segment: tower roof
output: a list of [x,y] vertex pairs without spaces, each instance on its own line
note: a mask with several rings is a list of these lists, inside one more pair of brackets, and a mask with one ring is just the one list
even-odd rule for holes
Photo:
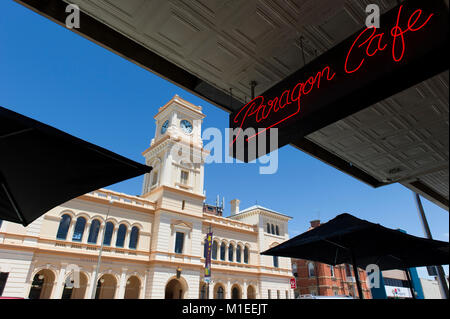
[[202,117],[200,118],[204,118],[205,116],[202,112],[202,108],[201,106],[197,106],[183,99],[179,96],[176,93],[166,104],[158,109],[158,113],[153,117],[155,118],[159,116],[159,114],[175,103],[177,105],[183,108],[193,112]]
[[258,205],[254,205],[241,211],[237,214],[232,216],[233,217],[241,215],[251,211],[258,210],[263,210],[263,211],[278,215],[279,215],[286,218],[292,219],[292,217],[278,212],[268,208]]

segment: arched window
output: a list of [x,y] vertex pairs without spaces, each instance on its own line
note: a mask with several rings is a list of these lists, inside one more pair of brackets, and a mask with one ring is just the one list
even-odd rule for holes
[[107,222],[106,224],[104,236],[104,245],[109,246],[111,245],[112,237],[114,229],[114,224],[111,222]]
[[88,241],[88,243],[96,244],[97,242],[100,226],[100,221],[96,219],[94,219],[91,224],[89,232]]
[[86,223],[86,219],[82,217],[79,217],[76,222],[73,236],[72,240],[75,241],[81,242],[82,240],[83,235]]
[[200,295],[200,299],[207,299],[207,288],[206,284],[202,284],[201,286]]
[[241,263],[241,246],[238,245],[236,249],[236,262]]
[[154,170],[152,173],[151,187],[153,187],[153,186],[157,185],[158,179],[158,170]]
[[213,241],[212,250],[212,254],[211,258],[214,260],[217,260],[217,257],[218,245],[217,241]]
[[347,277],[353,277],[352,270],[351,266],[349,264],[345,264],[346,276]]
[[204,241],[204,258],[208,257],[207,256],[208,242],[206,238]]
[[295,276],[296,278],[298,274],[297,271],[297,263],[294,262],[292,265],[292,270],[294,278]]
[[233,261],[234,255],[233,257],[234,253],[234,245],[230,244],[228,250],[228,259],[229,261]]
[[219,286],[217,290],[216,300],[217,299],[224,299],[224,290],[222,286]]
[[331,277],[334,277],[335,276],[334,267],[333,265],[330,265],[330,273]]
[[274,226],[275,225],[271,224],[271,233],[274,234],[275,234]]
[[220,248],[220,260],[225,261],[226,247],[225,243],[223,241]]
[[276,225],[276,235],[279,235],[279,227],[280,226]]
[[137,248],[137,244],[139,236],[139,228],[135,226],[133,227],[132,227],[130,235],[129,248],[131,249],[135,249]]
[[116,247],[124,247],[124,244],[127,227],[123,224],[121,224],[118,229],[117,237],[116,242]]
[[249,262],[249,250],[247,246],[245,246],[244,251],[244,263],[248,264]]
[[278,256],[273,256],[273,264],[275,268],[278,268],[279,266]]
[[71,216],[67,214],[64,214],[61,219],[60,222],[56,238],[62,240],[66,240],[67,236],[67,235],[71,221]]
[[309,277],[313,277],[315,276],[315,272],[314,265],[313,263],[308,263],[308,271]]
[[270,233],[270,225],[271,224],[267,223],[267,233]]
[[231,298],[234,299],[239,299],[241,298],[240,289],[238,287],[234,286],[232,289],[231,294]]

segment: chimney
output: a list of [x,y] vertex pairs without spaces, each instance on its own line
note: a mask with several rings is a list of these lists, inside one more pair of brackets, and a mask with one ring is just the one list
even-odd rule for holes
[[237,199],[233,199],[235,200],[230,201],[231,209],[231,216],[235,215],[239,213],[239,205],[240,201]]
[[319,226],[320,226],[320,220],[312,220],[314,221],[310,221],[311,227],[311,228],[315,228]]

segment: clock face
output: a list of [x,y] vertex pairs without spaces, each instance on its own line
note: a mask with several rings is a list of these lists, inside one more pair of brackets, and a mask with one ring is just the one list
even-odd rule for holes
[[182,128],[185,133],[190,134],[192,132],[193,128],[192,124],[187,120],[182,120],[180,123],[180,127]]
[[165,134],[165,132],[166,132],[169,125],[169,121],[167,119],[163,124],[161,128],[161,134]]

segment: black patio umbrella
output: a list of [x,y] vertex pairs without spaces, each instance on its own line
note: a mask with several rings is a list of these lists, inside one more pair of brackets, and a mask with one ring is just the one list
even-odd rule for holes
[[390,229],[374,223],[359,219],[349,214],[344,213],[325,223],[293,238],[260,254],[267,255],[288,257],[311,260],[332,265],[345,264],[352,264],[355,271],[355,277],[360,297],[362,297],[362,291],[358,277],[357,266],[364,269],[371,264],[376,264],[380,270],[403,269],[414,267],[449,264],[449,243],[430,239],[422,238],[407,234],[399,230]]
[[152,168],[136,162],[100,147],[82,140],[52,127],[4,108],[0,106],[0,219],[27,225],[51,209],[69,200],[100,188],[150,172]]

